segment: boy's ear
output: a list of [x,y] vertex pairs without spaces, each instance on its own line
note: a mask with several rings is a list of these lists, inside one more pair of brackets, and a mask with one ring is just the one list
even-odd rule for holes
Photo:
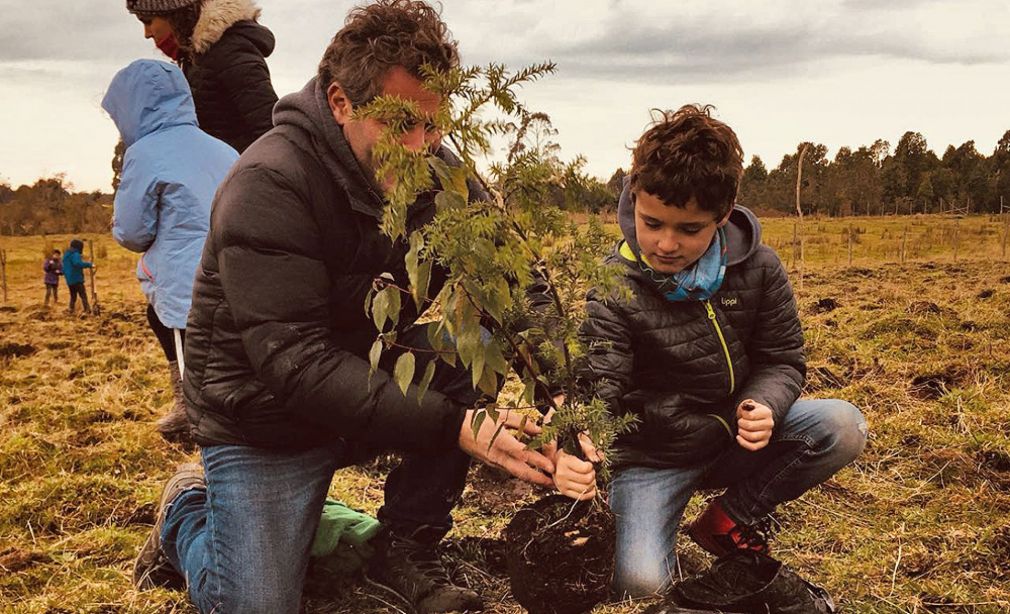
[[717,228],[721,228],[727,224],[732,214],[735,204],[727,211],[724,217],[720,219],[717,223]]
[[334,119],[338,125],[343,126],[346,122],[350,121],[353,110],[353,104],[342,88],[338,83],[334,82],[327,88],[327,101]]

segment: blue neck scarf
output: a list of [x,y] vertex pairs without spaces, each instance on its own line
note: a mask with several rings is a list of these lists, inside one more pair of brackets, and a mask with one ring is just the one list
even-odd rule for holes
[[709,247],[699,260],[689,267],[673,275],[658,272],[650,266],[644,256],[636,257],[626,241],[621,247],[621,255],[626,259],[637,263],[642,272],[652,281],[663,296],[671,302],[690,301],[704,301],[710,299],[719,289],[724,279],[727,265],[727,243],[724,229],[719,227]]

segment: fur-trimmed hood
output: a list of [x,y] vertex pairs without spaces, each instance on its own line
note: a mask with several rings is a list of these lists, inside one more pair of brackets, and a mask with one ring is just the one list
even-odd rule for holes
[[[261,14],[261,9],[251,0],[204,0],[199,17],[191,38],[192,42],[193,52],[198,55],[205,53],[213,44],[220,40],[224,33],[235,24],[242,21],[256,22]],[[255,26],[266,34],[269,40],[265,40],[263,36],[254,37],[250,36],[261,50],[264,56],[268,56],[272,52],[274,44],[273,36],[266,29],[254,23],[250,26]]]

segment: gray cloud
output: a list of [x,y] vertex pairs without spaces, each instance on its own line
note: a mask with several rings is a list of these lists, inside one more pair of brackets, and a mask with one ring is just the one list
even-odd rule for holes
[[[635,81],[688,77],[695,81],[710,81],[728,78],[773,79],[804,71],[816,70],[819,63],[846,58],[874,57],[942,64],[972,65],[1003,62],[1010,60],[1010,49],[1000,43],[1000,36],[987,30],[986,10],[944,6],[930,0],[906,0],[865,10],[866,0],[846,0],[842,5],[818,15],[781,15],[771,20],[756,7],[748,15],[715,9],[701,15],[675,15],[673,9],[648,11],[620,7],[612,0],[596,33],[574,41],[557,35],[535,47],[515,48],[499,61],[523,64],[549,57],[558,63],[565,75]],[[975,23],[944,21],[938,10],[974,14]],[[993,11],[1007,11],[999,4],[989,3]]]
[[[601,78],[650,82],[660,79],[690,78],[694,81],[771,79],[817,68],[818,63],[836,59],[872,57],[970,65],[1006,61],[1010,54],[995,30],[984,36],[1007,10],[999,0],[970,0],[953,8],[936,0],[837,0],[820,4],[817,11],[796,12],[781,2],[744,5],[715,0],[701,10],[678,3],[660,3],[631,0],[589,0],[577,6],[561,0],[549,4],[539,0],[466,1],[445,6],[445,18],[461,43],[465,61],[477,62],[496,61],[514,65],[553,59],[566,77]],[[119,1],[40,0],[32,4],[0,0],[0,30],[14,34],[0,37],[0,64],[40,60],[125,62],[152,53],[152,43],[143,39],[140,26]],[[356,0],[322,4],[315,0],[259,0],[264,7],[264,23],[277,34],[278,52],[271,62],[278,73],[307,76],[331,36],[341,26],[346,12]],[[958,20],[942,20],[943,12],[975,15],[974,32],[958,32]],[[929,25],[945,30],[938,37]]]

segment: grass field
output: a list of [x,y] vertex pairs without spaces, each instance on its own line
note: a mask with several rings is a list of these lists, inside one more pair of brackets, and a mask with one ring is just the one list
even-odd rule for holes
[[[809,396],[847,398],[865,411],[872,431],[864,456],[824,486],[779,510],[775,554],[831,591],[847,612],[1010,612],[1010,286],[1010,265],[1002,255],[1003,221],[986,217],[955,219],[921,216],[805,221],[803,286],[798,295],[809,351]],[[96,235],[98,285],[102,315],[79,319],[66,316],[66,287],[57,308],[42,308],[41,262],[46,247],[64,248],[70,237],[0,237],[8,256],[8,299],[0,305],[0,583],[0,612],[194,612],[183,594],[165,590],[136,593],[129,578],[134,555],[150,529],[161,484],[186,454],[157,437],[152,424],[170,400],[167,368],[144,318],[145,303],[133,274],[134,256]],[[479,468],[467,490],[448,544],[457,577],[482,591],[495,613],[521,612],[507,592],[499,533],[513,509],[538,496],[530,488]],[[306,612],[363,613],[390,612],[355,579],[335,577],[320,562],[310,571]],[[380,505],[382,477],[391,459],[337,473],[330,494],[372,513]],[[793,219],[770,219],[765,224],[765,240],[791,262]],[[699,568],[705,557],[685,542],[680,553],[686,569]],[[633,614],[649,603],[609,604],[597,613]],[[852,266],[848,264],[849,227],[853,238]],[[701,508],[696,498],[687,517]]]

